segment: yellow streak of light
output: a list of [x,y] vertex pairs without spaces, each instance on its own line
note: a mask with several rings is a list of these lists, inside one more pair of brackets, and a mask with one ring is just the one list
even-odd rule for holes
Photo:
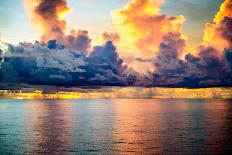
[[225,18],[223,17],[232,17],[232,13],[231,9],[232,5],[232,1],[230,0],[226,0],[221,4],[219,12],[215,15],[214,22],[217,23],[221,23],[219,22]]
[[11,90],[0,90],[0,98],[24,99],[93,99],[110,98],[114,99],[115,98],[156,98],[160,99],[169,98],[179,98],[194,99],[198,98],[203,99],[215,98],[224,99],[232,99],[232,88],[201,88],[197,89],[177,88],[147,88],[131,87],[127,87],[125,88],[114,88],[101,90],[103,89],[96,90],[92,90],[88,92],[70,92],[60,91],[53,93],[45,93],[41,90],[36,90],[32,92],[19,91]]

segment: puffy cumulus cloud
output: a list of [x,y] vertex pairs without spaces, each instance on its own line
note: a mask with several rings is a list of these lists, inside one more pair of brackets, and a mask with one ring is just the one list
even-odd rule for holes
[[108,41],[117,42],[115,43],[119,42],[120,38],[120,35],[117,33],[112,33],[104,32],[101,37],[102,42],[104,43]]
[[[146,75],[140,74],[131,68],[127,67],[117,53],[116,48],[111,41],[102,46],[98,46],[94,47],[93,51],[88,55],[80,51],[67,50],[64,46],[60,45],[54,40],[49,41],[46,45],[39,42],[32,43],[22,43],[16,46],[9,44],[7,49],[2,50],[1,57],[3,60],[0,66],[0,82],[26,82],[32,84],[74,85],[106,85],[129,86],[154,86],[177,87],[197,87],[220,86],[232,86],[232,49],[226,49],[221,57],[216,54],[214,48],[207,46],[200,47],[201,52],[197,55],[187,54],[183,60],[178,57],[181,53],[177,51],[182,46],[172,46],[171,42],[174,36],[168,34],[160,45],[159,51],[154,59],[145,59],[137,58],[137,61],[153,63],[156,70]],[[174,37],[177,42],[177,45],[181,45],[182,39]]]
[[232,30],[231,5],[231,1],[226,1],[222,5],[214,20],[214,23],[207,23],[206,26],[203,40],[204,42],[196,48],[197,53],[193,54],[186,54],[184,59],[179,59],[185,46],[185,41],[181,34],[177,33],[170,32],[163,36],[161,44],[154,61],[154,65],[156,69],[149,77],[153,81],[152,85],[182,87],[182,86],[193,87],[218,86],[232,86],[231,58],[232,40],[231,34]]
[[[224,56],[218,56],[215,49],[211,47],[206,47],[204,46],[200,48],[201,51],[198,56],[187,57],[192,55],[188,55],[187,54],[186,59],[191,66],[189,68],[190,71],[192,68],[192,66],[195,66],[195,72],[201,73],[201,76],[198,75],[194,77],[208,77],[212,79],[216,79],[221,78],[222,82],[224,80],[226,80],[222,78],[229,72],[229,68],[227,64],[227,62]],[[224,74],[221,73],[223,72]]]
[[178,58],[176,49],[161,43],[160,52],[164,54],[158,54],[157,58],[155,59],[154,64],[156,68],[155,72],[151,73],[150,78],[153,81],[151,85],[154,86],[160,86],[183,87],[198,87],[221,86],[232,86],[232,82],[231,57],[231,50],[224,50],[224,56],[219,56],[215,53],[215,49],[211,47],[201,47],[201,52],[196,56],[189,54],[185,55],[185,59],[183,60]]
[[41,82],[54,84],[57,83],[66,83],[71,82],[71,73],[81,73],[86,71],[82,68],[87,65],[85,58],[82,52],[76,51],[76,52],[68,50],[59,45],[56,44],[56,41],[50,41],[48,45],[44,44],[37,42],[33,44],[29,43],[21,43],[18,45],[14,45],[8,44],[8,48],[3,56],[3,62],[1,65],[1,74],[2,80],[10,81],[13,77],[15,81],[22,82]]
[[25,6],[28,12],[28,15],[31,16],[32,22],[41,37],[41,41],[46,42],[47,42],[52,39],[56,40],[59,44],[63,44],[67,48],[73,50],[80,50],[86,52],[88,52],[91,46],[91,40],[88,35],[88,32],[83,30],[71,30],[67,35],[67,23],[65,19],[64,20],[65,15],[69,12],[70,8],[67,5],[67,1],[65,0],[25,0]]
[[166,86],[171,86],[176,85],[180,83],[184,80],[183,78],[183,74],[184,74],[186,70],[186,66],[184,63],[184,61],[179,59],[179,53],[175,47],[173,47],[168,43],[161,43],[160,46],[159,53],[157,53],[157,55],[154,61],[154,65],[156,70],[152,73],[152,77],[153,84],[151,85]]
[[72,50],[67,49],[62,45],[57,44],[56,40],[50,40],[47,44],[36,42],[34,44],[30,43],[21,43],[18,45],[14,45],[8,44],[7,47],[3,53],[1,49],[1,58],[3,61],[0,66],[0,81],[13,82],[25,82],[35,84],[45,84],[68,85],[123,85],[134,84],[136,77],[131,73],[127,72],[127,67],[123,64],[123,60],[119,58],[116,48],[111,41],[102,46],[96,46],[88,57],[84,52]]
[[71,30],[70,34],[65,36],[64,37],[61,43],[65,43],[63,44],[69,49],[78,50],[82,51],[87,52],[90,50],[91,46],[91,39],[89,38],[88,31],[82,30],[74,31],[76,30]]
[[108,41],[103,47],[101,46],[96,46],[93,50],[88,59],[89,60],[89,64],[91,67],[91,72],[95,72],[95,77],[92,78],[91,81],[102,84],[122,85],[124,82],[123,76],[125,67],[123,65],[123,60],[119,58],[119,57],[116,51],[116,47],[113,45],[111,41]]
[[28,15],[31,16],[33,24],[35,24],[40,33],[45,41],[47,41],[50,39],[56,39],[63,35],[63,31],[65,33],[67,24],[64,18],[65,14],[71,9],[67,6],[67,4],[66,0],[25,0],[25,6],[28,12]]
[[[117,33],[120,35],[120,41],[116,44],[119,49],[120,54],[124,59],[127,64],[132,67],[137,71],[141,73],[146,73],[150,71],[154,71],[153,64],[150,62],[140,61],[136,58],[144,59],[148,59],[153,58],[158,50],[164,36],[169,33],[179,33],[183,39],[185,36],[181,33],[184,20],[185,20],[184,16],[168,16],[160,13],[160,8],[164,2],[163,0],[132,0],[122,9],[118,9],[112,13],[113,20],[113,24],[116,28]],[[183,50],[182,48],[178,50]]]
[[220,9],[217,14],[216,14],[214,19],[214,23],[207,23],[205,29],[203,41],[204,41],[202,45],[201,45],[197,48],[198,54],[197,52],[197,57],[199,57],[199,61],[197,61],[196,65],[198,66],[198,70],[203,71],[201,72],[206,74],[205,75],[210,77],[221,78],[221,80],[227,81],[229,80],[226,79],[231,78],[230,61],[230,57],[232,46],[232,13],[231,15],[232,9],[232,1],[230,0],[225,0],[221,5]]
[[158,14],[163,1],[159,0],[151,1],[153,0],[133,0],[123,9],[116,10],[113,14],[114,23],[118,29],[119,33],[121,37],[121,43],[118,45],[124,47],[124,49],[129,50],[134,52],[133,54],[138,56],[142,56],[146,58],[154,56],[154,52],[158,50],[159,45],[162,41],[163,36],[167,33],[172,32],[181,32],[182,28],[183,21],[185,20],[183,16],[172,17],[170,16]]
[[204,34],[204,39],[203,37],[204,42],[207,46],[211,46],[217,49],[218,54],[222,55],[223,53],[224,48],[232,48],[232,34],[231,36],[232,30],[232,1],[230,0],[225,0],[221,5],[220,9],[217,14],[216,14],[214,19],[214,23],[207,23],[206,26]]
[[186,43],[185,44],[185,39],[183,39],[181,34],[178,32],[170,32],[165,35],[164,35],[162,39],[162,43],[160,45],[158,52],[157,52],[154,60],[153,61],[155,70],[150,77],[153,82],[152,85],[156,85],[160,86],[171,85],[169,86],[175,85],[180,83],[184,80],[183,75],[186,71],[187,67],[184,61],[180,59],[181,55]]
[[220,21],[224,19],[224,17],[228,17],[232,18],[232,10],[231,12],[232,8],[232,1],[230,0],[225,0],[224,3],[221,4],[220,9],[216,15],[215,16],[214,21],[215,23],[219,23]]
[[[192,54],[186,54],[184,59],[181,59],[182,52],[181,52],[185,45],[185,41],[179,33],[168,33],[162,38],[162,42],[154,60],[154,66],[156,70],[149,76],[153,86],[160,86],[183,87],[196,87],[219,86],[232,86],[231,57],[231,50],[229,49],[224,50],[220,51],[214,46],[210,44],[204,44],[200,45],[197,49],[198,53],[194,55]],[[220,29],[220,31],[225,31],[222,33],[224,38],[230,38],[225,36],[230,32],[228,28],[230,26],[225,26],[224,29]],[[222,27],[222,23],[229,17],[225,17],[220,23]]]
[[[198,82],[197,85],[200,86],[231,86],[232,84],[232,73],[229,64],[228,53],[230,53],[230,51],[224,50],[223,52],[224,54],[220,56],[217,54],[215,48],[209,47],[201,47],[201,51],[198,56],[194,56],[190,54],[186,56],[187,65],[188,69],[186,73],[188,73],[185,75],[191,75],[194,80]],[[189,74],[190,71],[192,71],[196,74]]]
[[224,17],[219,23],[209,24],[211,23],[206,24],[206,27],[204,35],[204,43],[205,45],[215,47],[213,48],[217,49],[218,54],[223,54],[224,47],[225,48],[232,48],[232,37],[231,33],[232,27],[232,18],[228,17]]
[[216,54],[216,50],[213,48],[209,46],[203,46],[199,48],[201,49],[200,50],[199,57],[201,61],[200,66],[203,70],[204,69],[206,74],[213,75],[222,74],[219,72],[224,72],[225,70],[224,62],[225,62],[224,56],[220,56]]
[[181,33],[177,32],[170,32],[166,34],[165,34],[162,39],[162,43],[166,45],[170,46],[178,51],[178,54],[176,55],[181,55],[182,51],[183,52],[186,45],[186,40],[183,38]]
[[17,57],[22,58],[35,59],[36,63],[38,67],[47,68],[54,68],[69,72],[80,72],[83,70],[77,67],[81,66],[85,66],[86,65],[83,59],[82,53],[80,52],[75,52],[62,48],[58,45],[55,45],[58,47],[54,48],[55,44],[55,40],[52,48],[51,43],[52,45],[51,40],[48,45],[48,47],[40,44],[39,43],[35,44],[26,44],[22,43],[18,46],[10,45],[9,44],[8,51],[5,55],[5,58]]
[[184,69],[183,64],[182,66],[183,62],[182,61],[178,59],[178,51],[174,48],[170,46],[165,44],[161,44],[160,47],[160,54],[159,52],[155,59],[155,65],[156,71],[154,72],[160,72],[164,73],[173,74],[180,70]]

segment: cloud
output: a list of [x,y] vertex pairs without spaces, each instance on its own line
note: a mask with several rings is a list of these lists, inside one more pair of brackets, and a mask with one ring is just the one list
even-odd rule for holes
[[224,49],[225,48],[232,48],[232,37],[231,33],[232,27],[232,18],[228,17],[224,17],[219,23],[212,23],[214,24],[207,23],[204,35],[204,44],[208,45],[206,46],[211,46],[217,49],[218,53],[218,54],[222,54],[222,52]]
[[117,31],[112,33],[102,33],[102,39],[103,45],[91,47],[91,39],[89,38],[88,31],[82,30],[72,30],[66,34],[66,23],[63,17],[69,10],[66,1],[54,0],[54,1],[29,1],[33,3],[29,8],[32,12],[32,20],[36,17],[39,19],[37,25],[42,27],[41,40],[34,43],[28,43],[24,42],[17,45],[6,44],[0,46],[0,82],[26,82],[32,84],[76,85],[95,85],[140,86],[190,87],[227,86],[232,86],[232,32],[231,1],[226,0],[222,5],[213,22],[206,24],[203,41],[196,49],[196,53],[190,53],[186,54],[186,38],[182,32],[182,28],[184,20],[184,16],[171,16],[163,15],[159,13],[163,1],[141,0],[132,0],[125,7],[114,12],[113,16]]
[[89,56],[84,53],[80,51],[76,51],[70,50],[61,45],[57,44],[56,40],[51,40],[46,44],[41,44],[40,42],[30,43],[20,43],[19,45],[15,45],[7,44],[8,47],[2,56],[3,61],[0,68],[0,81],[17,82],[25,82],[33,84],[51,84],[62,85],[66,84],[71,85],[126,85],[131,82],[129,77],[131,77],[130,73],[125,73],[127,67],[123,65],[123,60],[119,58],[116,48],[111,41],[102,46],[96,46],[93,50]]
[[[15,57],[30,58],[35,59],[36,63],[38,67],[51,68],[55,68],[60,69],[64,71],[75,72],[81,72],[82,70],[77,67],[86,65],[85,64],[85,63],[82,59],[82,52],[78,51],[74,52],[66,49],[62,49],[56,48],[50,49],[46,46],[38,44],[35,44],[30,46],[26,46],[22,43],[18,46],[9,45],[8,50],[8,51],[5,56],[6,57]],[[75,66],[75,68],[72,67]]]
[[[183,73],[184,75],[186,68],[186,64],[185,66],[184,61],[179,59],[179,55],[180,53],[176,50],[180,47],[176,46],[172,47],[172,45],[168,44],[171,42],[168,42],[164,41],[164,42],[160,44],[160,48],[154,61],[154,64],[155,70],[152,74],[152,81],[154,81],[152,85],[165,86],[170,86],[177,85],[183,81]],[[170,40],[166,38],[165,40]],[[182,42],[181,38],[180,41],[181,42]],[[177,45],[179,44],[178,42]]]
[[155,60],[155,65],[156,71],[154,72],[166,72],[171,74],[177,72],[177,70],[185,69],[184,68],[182,65],[183,62],[182,61],[178,59],[178,51],[174,48],[168,45],[162,43],[160,46],[160,54],[159,52]]
[[42,83],[51,84],[56,84],[73,83],[71,75],[73,73],[82,73],[87,71],[83,68],[88,65],[85,59],[85,55],[80,51],[72,51],[65,48],[60,45],[56,44],[56,41],[52,40],[54,41],[49,41],[49,44],[40,44],[38,41],[33,44],[29,43],[21,43],[18,45],[14,45],[8,44],[8,48],[3,55],[4,62],[1,65],[1,76],[3,80],[7,81],[11,81],[12,77],[16,82]]
[[84,52],[88,52],[90,50],[91,44],[91,40],[88,35],[88,31],[82,30],[71,30],[68,34],[67,31],[67,23],[64,17],[70,10],[70,9],[67,5],[67,1],[65,0],[39,0],[41,1],[35,0],[25,0],[25,6],[28,11],[28,14],[31,18],[32,23],[35,27],[35,28],[41,37],[41,41],[46,43],[50,40],[55,40],[60,44],[71,50],[80,50]]
[[0,61],[1,63],[3,59],[2,56],[3,52],[0,48]]
[[196,56],[189,54],[185,55],[185,59],[183,60],[178,58],[178,52],[173,48],[165,44],[161,44],[160,52],[154,62],[156,70],[150,76],[150,80],[153,80],[152,86],[158,86],[181,87],[198,87],[221,86],[231,86],[232,84],[231,55],[231,50],[225,50],[223,56],[218,56],[214,48],[210,47],[201,47],[201,52]]
[[45,42],[51,39],[61,39],[59,38],[63,36],[63,34],[66,30],[67,24],[64,18],[64,17],[68,12],[70,9],[67,5],[67,4],[66,0],[39,0],[41,1],[33,0],[25,0],[25,6],[28,12],[28,15],[31,16],[32,23],[34,24]]
[[104,43],[108,41],[117,42],[121,41],[120,40],[120,35],[117,33],[112,33],[104,32],[102,35],[102,42]]
[[230,5],[226,0],[222,5],[222,6],[219,12],[215,17],[217,22],[212,23],[207,23],[205,30],[204,42],[196,48],[197,53],[193,54],[186,54],[184,59],[180,59],[181,52],[184,48],[185,44],[184,38],[181,38],[181,35],[177,33],[169,33],[163,36],[161,44],[157,54],[154,61],[154,65],[156,69],[149,78],[153,81],[152,85],[165,86],[171,86],[176,87],[181,86],[194,87],[217,86],[232,86],[231,57],[231,49],[232,41],[231,37],[232,23],[231,25],[232,19],[228,10],[232,11]]
[[106,83],[107,83],[119,85],[123,84],[124,82],[123,76],[125,68],[123,65],[123,60],[119,58],[118,54],[116,51],[116,47],[111,43],[113,42],[109,41],[103,47],[99,46],[95,47],[89,57],[89,65],[90,65],[92,70],[96,73],[96,76],[90,80],[103,84]]
[[146,62],[138,62],[135,58],[148,59],[154,57],[159,48],[159,46],[162,41],[163,37],[168,33],[179,33],[184,39],[184,35],[182,33],[182,27],[185,20],[184,16],[180,15],[181,16],[171,16],[165,15],[160,13],[160,8],[165,1],[159,0],[132,0],[122,9],[118,9],[112,13],[113,24],[116,28],[116,32],[120,35],[120,39],[118,43],[116,43],[117,47],[119,48],[119,52],[122,57],[126,57],[125,61],[129,66],[134,68],[137,72],[146,73],[154,70],[151,63]]
[[231,13],[232,7],[232,1],[230,0],[226,0],[221,4],[220,9],[216,15],[215,14],[214,22],[217,23],[221,22],[224,18],[224,17],[228,17],[232,18],[232,11]]
[[[131,50],[140,51],[144,53],[139,53],[138,52],[139,56],[144,55],[144,57],[149,57],[154,56],[155,51],[158,50],[160,44],[163,36],[167,33],[172,32],[180,32],[182,29],[182,25],[184,21],[184,16],[178,16],[176,17],[159,14],[160,8],[164,1],[138,0],[132,0],[125,8],[117,10],[113,13],[113,18],[116,26],[122,39],[121,40],[124,47],[125,45],[126,50]],[[133,53],[136,54],[138,53]]]
[[182,39],[182,34],[179,32],[170,32],[166,34],[165,34],[162,39],[162,43],[163,43],[170,46],[178,51],[178,55],[180,55],[181,52],[183,52],[186,45],[186,41],[183,37]]
[[93,41],[89,38],[88,31],[82,30],[77,30],[79,31],[72,30],[69,35],[64,36],[62,43],[64,43],[65,46],[69,49],[75,50],[79,50],[84,52],[88,52],[90,50],[91,46],[91,41]]
[[217,49],[218,54],[221,54],[222,56],[224,48],[232,48],[232,37],[231,33],[232,27],[232,4],[231,0],[225,0],[221,5],[220,9],[217,14],[216,14],[214,19],[214,23],[207,23],[206,26],[204,34],[204,44],[209,45],[207,46],[212,46]]
[[232,71],[232,49],[226,49],[225,52],[225,57],[227,61],[227,65],[229,66],[231,71]]
[[163,36],[159,49],[153,61],[154,68],[155,68],[154,72],[151,73],[150,77],[153,82],[151,85],[164,86],[175,86],[179,84],[184,81],[184,75],[186,71],[187,67],[186,63],[181,59],[180,58],[183,53],[184,48],[186,43],[185,39],[183,38],[180,32],[170,32]]

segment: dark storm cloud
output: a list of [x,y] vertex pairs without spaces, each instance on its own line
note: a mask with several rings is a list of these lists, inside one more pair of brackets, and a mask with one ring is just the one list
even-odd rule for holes
[[105,46],[102,47],[100,46],[95,47],[93,51],[90,55],[88,59],[89,60],[89,64],[91,67],[91,69],[94,73],[95,71],[95,77],[90,80],[92,81],[96,81],[94,82],[102,84],[106,83],[119,85],[123,85],[125,81],[123,76],[125,68],[123,65],[123,60],[119,58],[117,51],[116,53],[116,48],[112,43],[110,40],[109,42],[107,42]]
[[87,52],[90,48],[91,46],[91,39],[89,38],[88,31],[80,30],[76,32],[77,31],[72,30],[70,35],[68,35],[64,36],[64,41],[67,48],[70,49],[76,50],[83,51]]
[[0,48],[0,61],[1,63],[3,59],[2,56],[3,52]]
[[[232,50],[228,49],[222,52],[225,53],[221,55],[217,54],[220,53],[214,48],[210,46],[203,45],[198,48],[199,52],[198,55],[195,56],[191,54],[186,54],[184,60],[180,59],[181,49],[185,44],[184,40],[180,38],[180,35],[171,35],[169,34],[163,37],[163,42],[161,43],[159,51],[154,61],[154,65],[156,70],[149,76],[150,80],[154,82],[150,85],[157,86],[162,86],[185,87],[195,87],[218,86],[228,86],[232,85],[231,58],[231,51]],[[228,34],[228,26],[225,26],[226,31]],[[219,31],[224,31],[224,28]]]
[[6,50],[1,50],[0,55],[2,60],[0,70],[0,80],[3,82],[24,82],[32,84],[72,85],[94,85],[141,86],[154,86],[177,87],[198,87],[221,86],[232,86],[232,49],[225,49],[224,54],[219,56],[215,48],[208,46],[203,46],[199,47],[199,54],[195,56],[191,54],[187,54],[184,60],[180,59],[181,52],[179,51],[184,45],[184,41],[179,34],[168,34],[163,37],[163,41],[160,45],[159,51],[154,59],[145,60],[137,58],[139,59],[136,61],[145,61],[154,62],[155,71],[146,75],[139,74],[132,69],[127,67],[119,57],[115,47],[111,41],[102,46],[96,46],[90,54],[86,56],[85,52],[69,50],[64,46],[58,44],[55,40],[51,40],[46,44],[38,42],[33,43],[21,43],[18,45],[14,45],[8,44]]
[[170,46],[178,51],[183,51],[185,46],[186,46],[186,41],[182,38],[181,37],[182,34],[178,32],[171,32],[167,33],[165,36],[164,34],[162,41],[163,39],[163,44]]
[[225,57],[229,66],[231,71],[232,71],[232,49],[226,49],[225,52]]
[[116,51],[116,47],[111,42],[107,42],[104,46],[96,46],[88,57],[84,52],[78,51],[72,51],[67,49],[63,46],[58,44],[55,40],[51,40],[46,44],[37,42],[33,44],[27,43],[22,43],[16,46],[9,44],[7,51],[2,57],[4,60],[1,65],[0,72],[0,77],[1,81],[14,82],[25,82],[39,84],[74,85],[127,85],[127,83],[131,83],[130,74],[125,73],[126,68],[123,64],[123,60],[119,58],[119,57]]
[[[224,19],[218,24],[217,31],[219,31],[219,32],[224,39],[229,43],[229,48],[232,48],[232,18],[228,17],[224,17]],[[231,10],[232,12],[232,9]]]

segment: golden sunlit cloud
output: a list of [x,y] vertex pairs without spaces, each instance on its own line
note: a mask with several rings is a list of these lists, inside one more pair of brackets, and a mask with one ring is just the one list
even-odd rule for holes
[[219,23],[220,21],[224,19],[224,17],[232,17],[232,1],[230,0],[225,0],[224,4],[223,2],[222,5],[221,4],[220,9],[216,15],[215,16],[214,21],[215,23]]
[[120,35],[117,33],[112,33],[104,32],[101,37],[101,41],[99,41],[103,44],[108,41],[111,41],[115,43],[119,42],[120,38]]
[[203,39],[204,43],[202,44],[205,44],[207,46],[211,46],[213,47],[222,53],[225,47],[228,47],[228,43],[221,35],[220,31],[217,30],[219,30],[219,26],[217,24],[213,24],[207,23],[205,27],[205,29]]
[[[231,21],[227,20],[232,17],[232,1],[230,0],[226,0],[221,4],[220,9],[215,16],[213,24],[209,23],[206,24],[204,34],[203,40],[204,42],[203,44],[214,47],[219,53],[217,54],[222,55],[225,48],[230,48],[231,46],[231,42],[229,38],[230,36],[228,35],[230,30],[229,25],[230,27],[230,22]],[[225,19],[226,17],[227,19]]]
[[35,28],[41,37],[42,35],[42,40],[46,42],[51,39],[57,39],[58,41],[62,41],[62,37],[61,39],[62,34],[66,32],[66,28],[67,24],[65,18],[64,20],[65,15],[69,12],[70,8],[67,5],[67,4],[66,0],[55,0],[51,1],[41,0],[26,0],[24,1],[25,7],[32,21],[32,23],[35,27]]
[[70,10],[70,9],[67,4],[67,0],[26,0],[24,1],[25,7],[32,21],[32,23],[35,29],[39,34],[41,38],[41,42],[42,41],[46,43],[51,40],[56,40],[57,44],[65,45],[66,48],[74,50],[80,50],[84,52],[88,52],[91,46],[91,40],[88,35],[88,31],[82,30],[71,30],[68,34],[67,31],[67,21],[65,20],[65,16]]
[[[144,53],[139,54],[139,56],[143,55],[143,57],[149,58],[154,55],[154,51],[157,51],[164,35],[169,32],[180,32],[182,29],[182,25],[185,19],[184,16],[170,17],[163,15],[159,15],[160,8],[163,1],[158,0],[154,1],[148,0],[133,0],[123,9],[116,10],[113,14],[114,23],[117,28],[122,39],[120,45],[128,50],[138,51],[142,51]],[[135,54],[137,53],[132,53]]]
[[[178,32],[182,34],[182,27],[185,20],[184,16],[181,15],[176,17],[173,17],[159,14],[160,8],[164,1],[162,0],[133,0],[129,3],[122,9],[117,10],[112,13],[114,26],[116,26],[117,30],[120,35],[120,40],[117,45],[118,48],[121,55],[125,55],[125,53],[134,57],[138,57],[146,59],[154,57],[156,52],[157,52],[164,36],[165,35],[170,32]],[[134,63],[132,66],[138,70],[144,70],[144,68],[149,68],[149,66],[143,63],[135,64],[138,62],[131,62],[130,65]],[[137,67],[142,65],[143,69]]]

